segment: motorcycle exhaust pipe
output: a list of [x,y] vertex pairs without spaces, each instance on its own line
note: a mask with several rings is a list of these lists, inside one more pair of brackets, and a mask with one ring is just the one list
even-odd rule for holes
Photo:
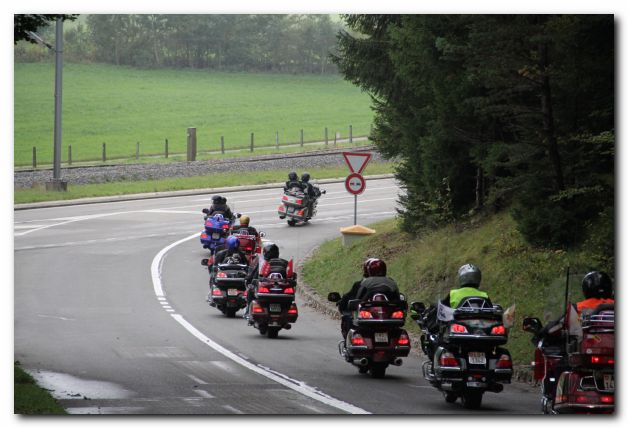
[[286,324],[282,327],[287,330],[291,329],[291,324]]
[[368,364],[368,359],[366,358],[362,358],[358,360],[354,360],[354,362],[357,362],[357,364],[363,367],[367,366]]
[[392,364],[396,366],[401,366],[403,362],[403,360],[402,359],[398,357],[399,358],[394,359],[391,364]]

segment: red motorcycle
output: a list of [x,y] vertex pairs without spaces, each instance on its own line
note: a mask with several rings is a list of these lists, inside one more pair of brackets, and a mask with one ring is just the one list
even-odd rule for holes
[[535,379],[542,381],[542,411],[547,414],[578,413],[596,413],[607,414],[614,413],[615,398],[614,373],[614,351],[615,345],[614,330],[614,305],[600,305],[593,312],[583,315],[580,325],[576,322],[570,322],[569,317],[577,317],[575,310],[570,310],[562,323],[557,323],[553,330],[550,325],[543,330],[541,322],[538,318],[524,318],[523,323],[523,330],[534,334],[533,342],[538,346],[535,351],[534,372]]
[[[358,367],[360,374],[369,372],[373,378],[384,378],[388,365],[402,366],[402,357],[406,357],[409,353],[411,348],[409,336],[405,330],[401,328],[405,322],[407,307],[407,303],[404,296],[400,302],[392,302],[383,294],[375,294],[366,301],[352,300],[348,302],[348,309],[354,312],[352,328],[348,332],[345,340],[341,340],[338,344],[339,352],[346,361]],[[328,294],[328,301],[337,302],[342,298],[336,291]]]

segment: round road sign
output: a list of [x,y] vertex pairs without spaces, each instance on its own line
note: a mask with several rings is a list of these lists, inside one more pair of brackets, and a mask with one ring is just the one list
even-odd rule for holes
[[350,193],[354,195],[361,194],[365,189],[366,185],[365,181],[361,174],[356,173],[352,173],[346,178],[345,183],[346,190]]

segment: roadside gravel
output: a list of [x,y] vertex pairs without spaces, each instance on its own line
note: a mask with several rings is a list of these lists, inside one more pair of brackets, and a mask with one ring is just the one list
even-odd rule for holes
[[[166,178],[199,176],[215,173],[276,170],[296,170],[300,172],[308,168],[346,165],[341,152],[344,150],[322,150],[300,154],[266,155],[242,158],[219,159],[189,162],[174,162],[159,164],[133,164],[61,168],[61,179],[72,185],[124,181],[136,181],[160,179]],[[14,185],[16,189],[32,187],[50,181],[52,173],[50,169],[40,170],[14,171]],[[351,151],[369,151],[373,149],[369,146],[356,147]],[[378,153],[373,151],[372,161],[383,160]]]

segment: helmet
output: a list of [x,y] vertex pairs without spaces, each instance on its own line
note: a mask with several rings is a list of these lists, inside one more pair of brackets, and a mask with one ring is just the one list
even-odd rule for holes
[[480,269],[476,266],[472,264],[465,264],[459,268],[458,275],[458,283],[459,287],[463,287],[471,285],[477,287],[479,287],[481,280],[481,273]]
[[611,298],[613,294],[613,288],[611,279],[605,272],[593,271],[585,275],[582,282],[582,287],[583,293],[586,298]]
[[215,214],[213,217],[214,220],[217,221],[221,222],[224,221],[224,217],[223,214],[217,213],[219,214]]
[[239,248],[240,242],[238,238],[232,235],[227,238],[226,243],[227,249],[231,250],[235,250]]
[[363,267],[363,277],[382,276],[386,276],[386,264],[381,260],[377,258],[369,258],[364,262]]
[[212,202],[216,204],[220,203],[220,202],[222,198],[220,195],[216,195],[212,196]]
[[293,171],[291,171],[288,175],[288,179],[291,181],[296,181],[298,178],[297,173]]
[[264,245],[263,250],[263,256],[265,260],[268,260],[279,257],[279,249],[277,245],[271,242],[269,242]]
[[309,182],[310,178],[310,174],[308,172],[304,172],[301,177],[301,181],[306,183]]
[[250,222],[250,220],[249,216],[245,215],[241,215],[239,219],[240,221],[240,225],[244,227],[248,227]]

